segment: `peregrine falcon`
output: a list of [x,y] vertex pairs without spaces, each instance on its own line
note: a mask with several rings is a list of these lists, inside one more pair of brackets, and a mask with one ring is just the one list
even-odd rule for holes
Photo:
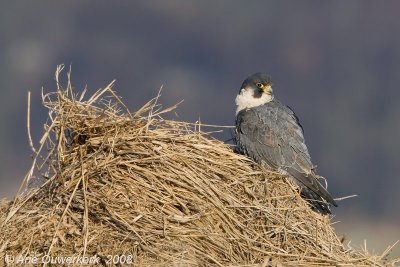
[[289,107],[282,104],[274,98],[272,87],[272,83],[269,77],[263,73],[257,73],[244,80],[236,99],[236,127],[234,140],[238,152],[248,156],[257,163],[293,177],[299,187],[300,195],[309,202],[314,210],[323,214],[331,213],[329,205],[331,204],[337,207],[337,204],[325,188],[319,183],[319,179],[315,172],[303,135],[303,129],[297,117]]

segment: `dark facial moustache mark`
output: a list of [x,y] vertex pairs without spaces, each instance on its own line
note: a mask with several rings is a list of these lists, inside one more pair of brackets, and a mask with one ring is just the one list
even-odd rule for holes
[[263,93],[264,92],[260,89],[256,87],[254,88],[254,92],[253,94],[254,98],[261,98],[261,97]]

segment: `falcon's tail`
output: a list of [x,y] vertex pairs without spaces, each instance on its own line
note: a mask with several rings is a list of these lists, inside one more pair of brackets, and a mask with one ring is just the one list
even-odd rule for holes
[[312,173],[307,174],[297,171],[293,169],[287,170],[295,179],[300,188],[300,193],[303,198],[309,202],[314,210],[323,214],[331,214],[330,205],[338,206],[336,202],[325,188],[319,182],[319,177]]
[[[310,203],[313,210],[325,215],[326,214],[331,214],[330,205],[329,203],[320,196],[318,195],[313,191],[305,187],[302,187],[300,193],[301,196]],[[334,203],[335,207],[336,206],[338,204]]]

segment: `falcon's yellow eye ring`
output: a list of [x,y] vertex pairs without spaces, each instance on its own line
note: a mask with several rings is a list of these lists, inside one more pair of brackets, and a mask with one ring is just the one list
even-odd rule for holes
[[263,84],[262,83],[258,83],[255,85],[259,88],[263,88]]

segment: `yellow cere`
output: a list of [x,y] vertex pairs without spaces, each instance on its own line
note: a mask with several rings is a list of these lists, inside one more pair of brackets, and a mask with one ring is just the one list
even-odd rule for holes
[[271,91],[272,87],[273,86],[269,83],[263,86],[263,91],[266,93],[270,91]]

